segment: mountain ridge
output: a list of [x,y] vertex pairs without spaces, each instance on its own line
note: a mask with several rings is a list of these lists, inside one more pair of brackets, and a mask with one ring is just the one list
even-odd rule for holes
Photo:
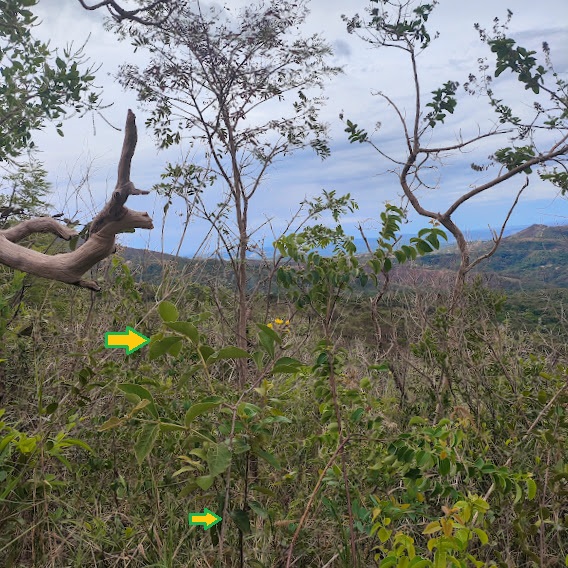
[[[568,288],[568,225],[552,226],[534,224],[503,238],[496,252],[475,269],[475,273],[485,275],[493,286],[509,290],[548,288]],[[234,286],[234,279],[227,260],[178,257],[165,253],[121,246],[121,257],[138,266],[141,280],[153,280],[159,276],[164,262],[176,265],[190,273],[197,283],[205,284],[214,279],[228,286]],[[450,243],[445,247],[419,258],[412,264],[393,268],[393,282],[399,285],[422,283],[433,285],[434,281],[450,281],[459,263],[459,252],[456,245]],[[493,241],[471,241],[470,248],[474,257],[490,250]],[[262,261],[250,259],[251,267],[260,274],[262,270]]]
[[[568,225],[550,226],[539,224],[534,224],[518,232],[503,238],[495,253],[476,268],[475,272],[495,277],[506,289],[539,288],[548,288],[553,287],[568,288]],[[457,246],[453,245],[420,258],[419,265],[435,268],[455,269],[460,261]],[[488,252],[493,244],[490,240],[471,243],[472,257]]]

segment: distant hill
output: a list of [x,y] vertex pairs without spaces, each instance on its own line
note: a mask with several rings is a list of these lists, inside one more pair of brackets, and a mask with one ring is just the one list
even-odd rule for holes
[[[476,273],[487,275],[493,286],[509,290],[548,288],[568,288],[568,226],[552,226],[534,224],[504,238],[494,255],[485,261],[476,269]],[[126,247],[120,250],[121,256],[134,265],[140,279],[148,281],[158,281],[164,267],[172,266],[183,270],[191,281],[197,284],[207,285],[214,282],[233,287],[235,283],[231,267],[227,261],[216,259],[190,259],[157,252]],[[391,281],[397,286],[437,285],[443,282],[452,283],[459,260],[456,244],[451,244],[439,250],[420,258],[414,263],[393,269]],[[472,258],[488,251],[493,243],[486,240],[471,242]],[[252,282],[266,273],[266,268],[261,261],[250,260]]]
[[[568,226],[550,226],[535,224],[503,239],[494,255],[485,261],[478,267],[477,272],[492,275],[500,285],[507,289],[548,288],[555,287],[568,288]],[[455,244],[440,251],[420,258],[419,265],[439,269],[455,269],[459,261],[459,257]],[[484,241],[472,244],[472,256],[482,254],[490,249],[492,242]]]
[[551,227],[546,225],[538,224],[534,224],[506,238],[507,241],[530,240],[538,239],[539,240],[547,240],[551,241],[568,240],[568,225],[562,226],[555,226]]
[[[483,229],[477,229],[464,231],[464,235],[468,241],[489,241],[492,237],[492,231],[488,228]],[[357,253],[364,255],[368,252],[367,244],[363,238],[359,237],[354,237],[353,241],[357,249]],[[412,233],[404,233],[399,236],[398,245],[410,244],[411,239],[416,237],[416,232]],[[526,226],[515,226],[507,227],[504,232],[504,237],[525,229]],[[451,247],[456,242],[452,235],[447,232],[448,241],[441,239],[441,248]],[[377,238],[368,234],[368,242],[371,247],[376,244]],[[265,247],[264,251],[270,258],[275,250],[271,247]],[[332,254],[333,246],[323,250],[324,254]]]

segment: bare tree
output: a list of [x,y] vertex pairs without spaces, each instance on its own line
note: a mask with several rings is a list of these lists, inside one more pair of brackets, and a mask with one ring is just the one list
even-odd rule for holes
[[26,220],[0,232],[0,263],[28,273],[98,291],[101,289],[95,281],[82,279],[83,274],[114,251],[116,234],[138,228],[153,229],[152,220],[147,213],[134,211],[123,206],[130,195],[143,195],[149,192],[137,189],[130,180],[131,161],[135,150],[137,139],[137,131],[134,113],[129,109],[127,116],[124,141],[118,168],[118,180],[112,196],[100,213],[94,218],[90,226],[89,237],[82,245],[73,251],[52,256],[35,251],[18,244],[23,239],[33,233],[51,233],[68,241],[78,234],[50,217],[39,217]]

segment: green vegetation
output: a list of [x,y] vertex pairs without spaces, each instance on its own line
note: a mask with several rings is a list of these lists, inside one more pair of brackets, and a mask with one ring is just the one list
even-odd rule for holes
[[[118,567],[385,568],[554,567],[568,564],[568,360],[566,288],[526,290],[509,293],[466,274],[478,264],[459,241],[458,273],[426,268],[420,262],[450,262],[456,255],[438,251],[446,236],[441,225],[460,238],[449,212],[431,216],[434,222],[402,245],[398,239],[406,211],[389,203],[379,215],[381,229],[368,254],[361,257],[340,222],[358,208],[352,197],[325,190],[321,197],[302,204],[303,219],[276,240],[274,261],[247,262],[252,228],[241,218],[232,248],[225,201],[210,219],[217,224],[230,260],[178,262],[166,256],[148,263],[131,249],[104,259],[93,276],[102,285],[100,294],[40,279],[0,266],[0,565],[8,567]],[[170,131],[170,100],[145,91],[146,101],[158,105],[150,123],[162,144],[174,144],[178,133],[199,123],[194,143],[205,141],[218,172],[188,164],[168,166],[158,189],[166,195],[165,215],[173,194],[196,196],[221,174],[227,183],[229,199],[246,218],[248,204],[274,156],[311,143],[322,154],[327,152],[316,117],[320,102],[300,93],[293,117],[247,131],[239,144],[241,114],[229,115],[227,108],[282,97],[276,85],[319,84],[324,43],[296,44],[296,60],[281,35],[305,16],[297,4],[285,3],[286,19],[273,18],[279,7],[249,7],[244,11],[251,35],[232,33],[222,18],[193,19],[187,4],[170,25],[166,2],[144,2],[131,12],[110,0],[96,4],[108,7],[123,37],[131,37],[140,48],[152,40],[168,41],[168,24],[178,33],[189,25],[187,39],[202,72],[195,96],[220,85],[214,71],[238,63],[230,80],[243,87],[238,98],[224,83],[214,99],[194,100],[183,120]],[[402,3],[392,16],[392,2],[372,0],[368,23],[357,17],[347,22],[350,31],[374,30],[383,43],[399,42],[412,59],[433,40],[425,25],[435,4]],[[530,93],[555,95],[545,117],[554,135],[563,128],[565,100],[543,83],[544,66],[501,32],[479,34],[497,56],[495,76],[511,70]],[[419,137],[439,130],[456,110],[457,83],[448,81],[413,119],[416,128],[405,129],[402,186],[407,197],[415,195],[408,184],[421,177],[415,161],[443,151],[419,146]],[[556,232],[539,228],[506,240],[485,265],[499,261],[509,279],[524,275],[538,261],[564,269]],[[75,104],[91,77],[55,60],[71,93],[43,101],[16,130],[3,135],[0,159],[17,158],[30,147],[31,131],[64,112],[58,105]],[[36,165],[8,177],[10,196],[0,202],[8,226],[44,209],[47,189],[42,171]],[[546,160],[533,151],[533,140],[495,151],[494,161],[515,176]],[[11,0],[0,5],[22,33],[0,36],[28,46],[34,0]],[[150,344],[129,354],[103,346],[106,332],[123,332],[128,326],[150,338]],[[503,123],[524,127],[487,87],[485,93]],[[189,522],[188,515],[209,510],[223,519],[207,529]],[[68,245],[44,237],[28,240],[29,246],[53,254]],[[269,67],[263,50],[270,48],[283,56],[284,76]],[[248,147],[274,129],[284,136],[275,146]],[[265,91],[255,102],[249,76],[255,68]],[[367,134],[347,120],[351,141],[370,142]],[[234,50],[227,59],[210,37],[226,39]],[[40,68],[49,72],[49,47],[35,44],[41,52]],[[252,189],[240,176],[253,163],[254,176]],[[316,221],[326,212],[333,221],[330,227]],[[303,65],[308,77],[295,75],[294,64]],[[156,67],[154,79],[171,80]],[[192,82],[182,68],[177,78]],[[35,77],[35,59],[27,73]]]
[[[476,269],[476,273],[482,273],[493,278],[497,285],[510,291],[531,290],[546,288],[568,288],[568,249],[565,244],[568,234],[568,226],[550,227],[542,225],[533,225],[527,229],[503,239],[495,253]],[[459,263],[459,252],[453,247],[449,247],[440,252],[420,259],[419,264],[437,269],[455,269]],[[486,254],[492,247],[492,243],[478,242],[470,245],[475,254]]]
[[0,98],[0,123],[2,127],[0,137],[0,162],[12,161],[34,146],[32,135],[34,130],[42,129],[48,121],[56,122],[57,132],[63,137],[62,120],[69,112],[84,111],[97,106],[98,96],[92,89],[93,68],[84,69],[83,49],[65,49],[62,53],[52,50],[49,45],[34,38],[32,32],[38,20],[31,10],[39,0],[1,0],[0,5],[0,63],[1,67]]
[[[303,295],[282,290],[254,313],[247,352],[227,344],[223,318],[234,315],[232,290],[180,286],[162,301],[159,286],[135,282],[128,267],[115,257],[106,269],[106,292],[92,302],[83,292],[2,272],[3,324],[2,401],[0,471],[2,477],[0,547],[3,566],[236,565],[284,566],[289,552],[304,566],[403,565],[519,565],[535,565],[567,554],[565,485],[567,477],[566,342],[545,319],[561,307],[560,296],[549,296],[549,307],[537,315],[526,302],[513,314],[509,300],[478,285],[468,288],[460,313],[450,316],[438,291],[393,292],[383,298],[379,314],[382,336],[375,335],[367,298],[351,293],[349,283],[312,280]],[[127,325],[153,338],[149,348],[129,356],[102,348],[104,333]],[[225,519],[207,532],[187,524],[187,513],[208,507]],[[245,389],[235,389],[235,359],[246,359],[251,380]],[[451,382],[437,417],[437,383],[445,374]],[[220,313],[212,295],[223,297]],[[332,270],[345,274],[341,263]]]

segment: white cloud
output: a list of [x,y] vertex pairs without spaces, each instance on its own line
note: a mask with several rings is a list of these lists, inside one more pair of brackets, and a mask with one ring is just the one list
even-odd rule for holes
[[[366,145],[349,145],[338,115],[342,110],[346,117],[370,130],[378,120],[383,124],[375,139],[380,148],[401,157],[400,125],[389,104],[371,92],[381,90],[393,97],[404,113],[411,114],[413,107],[411,73],[403,55],[395,50],[376,50],[346,32],[341,14],[363,13],[366,3],[337,0],[312,0],[306,33],[320,33],[335,47],[335,64],[344,66],[345,73],[333,79],[325,93],[329,100],[322,117],[332,123],[333,151],[331,158],[323,162],[307,152],[301,152],[278,163],[271,171],[252,208],[252,223],[262,223],[268,215],[279,225],[306,195],[313,196],[323,189],[336,189],[338,193],[351,192],[362,208],[350,221],[379,215],[381,205],[388,199],[396,201],[397,187],[395,177],[383,174],[391,166]],[[96,82],[103,87],[104,100],[114,103],[104,114],[108,121],[121,128],[128,108],[135,110],[139,127],[139,143],[133,162],[133,179],[138,186],[147,188],[156,183],[165,163],[177,157],[180,151],[158,152],[149,133],[144,130],[145,112],[138,108],[135,93],[122,91],[114,77],[120,64],[137,59],[143,61],[144,55],[133,55],[131,47],[103,29],[103,11],[87,12],[74,0],[40,0],[37,11],[42,21],[36,34],[61,48],[72,40],[78,46],[90,35],[85,51],[93,61],[102,64]],[[50,126],[36,138],[57,193],[55,202],[63,204],[84,176],[88,164],[92,164],[82,200],[68,200],[69,210],[84,207],[86,219],[113,188],[122,134],[110,128],[99,116],[82,120],[72,119],[65,124],[65,138],[59,138]],[[475,21],[490,29],[494,15],[504,19],[506,8],[493,0],[458,2],[447,0],[442,2],[431,18],[431,29],[440,31],[441,36],[419,59],[423,97],[449,79],[464,82],[469,72],[477,72],[477,57],[491,56],[473,28]],[[540,49],[543,40],[549,41],[559,71],[565,72],[568,64],[568,46],[565,41],[568,24],[568,2],[541,0],[536,10],[534,0],[516,0],[510,33],[534,49]],[[469,168],[471,161],[484,160],[495,146],[485,141],[469,154],[446,161],[441,174],[441,190],[426,194],[426,205],[441,209],[471,184],[484,179]],[[555,198],[556,190],[534,178],[514,218],[517,224],[540,222],[568,222],[568,201]],[[454,142],[459,135],[470,136],[494,118],[485,101],[465,96],[460,101],[455,118],[449,116],[446,127],[432,142],[445,144]],[[471,229],[497,223],[503,217],[519,184],[517,180],[476,199],[469,212],[457,216]],[[499,92],[517,102],[520,113],[530,99],[514,79],[504,79]],[[154,210],[155,226],[159,227],[163,204],[158,196],[133,198],[129,205],[135,209]],[[176,218],[170,215],[165,231],[166,251],[175,247],[181,229]],[[134,246],[159,245],[160,231],[156,228],[150,237],[144,231],[125,240]],[[202,224],[190,227],[191,242],[195,243],[207,230]],[[245,2],[232,2],[232,11]],[[189,243],[184,251],[189,253],[193,245]],[[422,219],[415,226],[426,224]]]

